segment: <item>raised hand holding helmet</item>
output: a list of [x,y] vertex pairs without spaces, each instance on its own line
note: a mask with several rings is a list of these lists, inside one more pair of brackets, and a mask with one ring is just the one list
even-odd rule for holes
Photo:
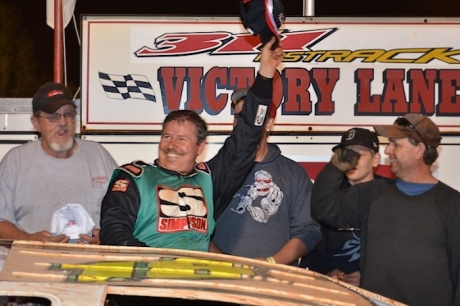
[[280,38],[278,31],[279,27],[285,22],[285,10],[280,0],[240,0],[240,13],[243,24],[248,31],[253,35],[257,36],[258,35],[261,41],[262,45],[264,45],[270,41],[273,36],[277,39],[272,45],[272,50],[278,46]]

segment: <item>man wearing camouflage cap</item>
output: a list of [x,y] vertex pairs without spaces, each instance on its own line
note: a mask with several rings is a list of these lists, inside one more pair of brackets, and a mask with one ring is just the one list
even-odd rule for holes
[[339,192],[342,177],[344,173],[353,168],[359,159],[359,154],[346,148],[338,148],[328,164],[318,176],[313,188],[312,199],[312,216],[334,227],[358,227],[362,228],[361,241],[361,287],[410,305],[460,305],[459,279],[460,259],[460,193],[435,178],[432,173],[431,166],[438,157],[437,149],[441,140],[440,132],[437,126],[426,116],[411,113],[397,119],[393,125],[377,125],[373,127],[379,135],[389,138],[389,143],[385,150],[390,160],[390,170],[398,177],[394,180],[376,180],[350,187],[346,192]]

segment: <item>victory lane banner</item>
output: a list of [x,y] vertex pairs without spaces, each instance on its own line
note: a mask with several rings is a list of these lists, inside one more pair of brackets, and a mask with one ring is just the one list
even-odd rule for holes
[[[439,126],[442,132],[460,133],[460,42],[457,38],[460,28],[460,19],[429,19],[415,18],[393,19],[372,18],[362,19],[288,17],[280,30],[285,57],[274,80],[273,102],[277,107],[276,132],[341,132],[353,126],[371,127],[375,124],[391,124],[396,117],[411,112],[423,113],[431,117]],[[226,18],[84,16],[82,22],[82,134],[98,131],[160,131],[162,121],[169,112],[179,109],[191,109],[202,115],[209,125],[210,131],[228,131],[232,130],[233,116],[229,98],[234,89],[252,86],[259,66],[260,40],[247,32],[238,17]]]

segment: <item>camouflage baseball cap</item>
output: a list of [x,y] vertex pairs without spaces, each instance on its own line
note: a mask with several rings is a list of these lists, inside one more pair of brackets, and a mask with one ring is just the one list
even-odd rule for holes
[[416,113],[410,113],[396,119],[393,125],[377,125],[373,127],[379,135],[389,138],[404,138],[409,137],[433,147],[438,147],[442,138],[438,126],[428,117],[424,115]]

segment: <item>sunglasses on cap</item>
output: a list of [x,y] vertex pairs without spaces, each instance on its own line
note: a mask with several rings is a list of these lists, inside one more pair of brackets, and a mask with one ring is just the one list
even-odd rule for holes
[[416,133],[420,138],[425,145],[426,145],[425,139],[422,136],[419,132],[415,127],[415,126],[411,124],[411,122],[407,119],[403,117],[400,117],[396,119],[394,123],[395,124],[400,125],[398,126],[408,127]]

